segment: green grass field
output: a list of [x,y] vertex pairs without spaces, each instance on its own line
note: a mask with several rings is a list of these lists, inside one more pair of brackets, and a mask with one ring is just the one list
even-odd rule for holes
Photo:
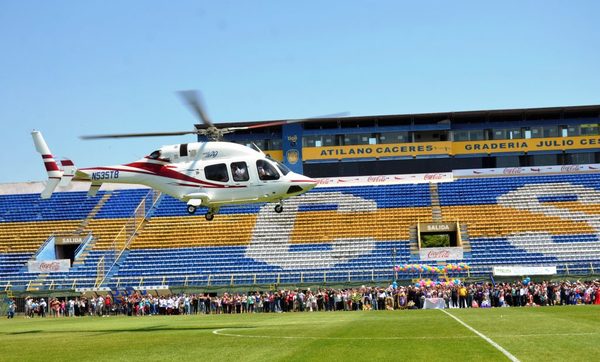
[[[182,361],[209,360],[256,361],[278,360],[282,361],[395,360],[508,360],[504,354],[480,337],[440,310],[409,310],[403,311],[326,312],[310,313],[169,316],[57,319],[26,319],[20,316],[12,320],[2,319],[0,323],[0,361],[64,361],[69,360],[88,361],[129,360],[154,361],[177,360]],[[494,341],[521,361],[560,360],[600,360],[600,306],[573,306],[566,307],[516,308],[449,310],[453,315]]]

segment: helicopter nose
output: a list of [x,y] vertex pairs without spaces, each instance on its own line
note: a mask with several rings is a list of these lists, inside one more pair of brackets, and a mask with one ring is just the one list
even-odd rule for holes
[[314,188],[317,184],[317,181],[313,179],[300,175],[295,175],[291,181],[293,185],[288,189],[288,194],[297,194],[307,192]]
[[307,179],[307,181],[303,186],[303,188],[307,191],[311,190],[312,189],[317,186],[317,181],[312,179]]

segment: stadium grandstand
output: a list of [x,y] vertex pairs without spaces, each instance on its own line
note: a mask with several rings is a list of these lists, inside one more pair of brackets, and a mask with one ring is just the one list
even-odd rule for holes
[[[304,195],[288,200],[283,214],[261,204],[224,207],[210,224],[201,216],[187,215],[185,203],[144,187],[105,187],[93,197],[86,197],[87,184],[73,185],[42,201],[39,196],[43,183],[0,184],[0,291],[21,292],[169,287],[174,288],[201,288],[362,283],[437,277],[426,270],[394,268],[399,265],[417,264],[434,266],[467,264],[468,268],[450,268],[441,278],[488,278],[493,275],[594,275],[600,268],[600,106],[567,107],[317,119],[275,126],[259,132],[243,132],[227,135],[227,140],[240,143],[254,143],[295,171],[319,179],[319,186]],[[242,126],[244,122],[224,126]]]

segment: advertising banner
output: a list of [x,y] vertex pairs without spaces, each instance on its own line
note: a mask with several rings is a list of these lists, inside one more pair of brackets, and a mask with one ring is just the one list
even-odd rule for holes
[[453,172],[454,177],[484,176],[489,175],[522,175],[533,174],[556,173],[596,172],[600,170],[600,164],[583,164],[581,165],[543,166],[529,167],[515,167],[499,168],[477,169],[455,170]]
[[70,259],[58,259],[56,260],[34,261],[28,261],[28,272],[33,273],[41,273],[64,272],[68,272],[70,268]]
[[423,142],[413,143],[391,144],[359,145],[320,147],[305,147],[302,154],[303,160],[349,159],[358,158],[374,158],[397,157],[411,157],[421,155],[441,155],[448,154],[452,151],[452,146],[451,142],[444,141],[442,142]]
[[283,161],[283,151],[281,150],[266,150],[264,151],[263,151],[266,155],[278,161]]
[[493,275],[498,276],[521,276],[544,275],[556,275],[556,266],[533,267],[515,266],[493,266]]
[[450,172],[441,172],[439,173],[434,173],[395,175],[369,176],[338,177],[322,178],[317,178],[317,187],[363,186],[368,185],[395,184],[433,183],[444,182],[449,182],[453,181],[453,174]]
[[600,136],[579,136],[575,137],[536,138],[524,139],[502,140],[468,141],[452,142],[452,154],[458,155],[463,154],[483,154],[509,152],[519,152],[550,151],[576,149],[585,149],[600,148]]
[[302,160],[332,160],[370,158],[403,157],[408,157],[438,155],[459,155],[480,154],[511,153],[545,151],[558,151],[578,149],[600,149],[600,136],[577,136],[575,137],[537,138],[504,140],[464,141],[445,141],[390,144],[356,145],[320,147],[306,147],[302,149]]
[[419,252],[420,256],[420,260],[425,261],[452,260],[458,260],[463,259],[463,247],[441,247],[439,248],[422,248]]

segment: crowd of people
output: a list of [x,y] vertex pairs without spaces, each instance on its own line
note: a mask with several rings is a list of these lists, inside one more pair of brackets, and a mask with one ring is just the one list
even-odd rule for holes
[[[151,315],[257,313],[377,310],[412,309],[422,309],[426,300],[435,300],[448,308],[524,307],[562,305],[600,304],[600,280],[581,282],[533,282],[525,281],[509,283],[471,283],[457,285],[399,286],[395,283],[386,288],[365,286],[356,288],[304,290],[300,289],[242,293],[158,295],[136,292],[126,296],[99,295],[91,298],[80,297],[68,298],[51,298],[47,303],[44,298],[36,299],[29,297],[25,299],[24,313],[27,318],[51,316],[56,317],[100,316],[120,315],[139,316]],[[14,315],[15,303],[11,302],[9,308],[9,318]]]

